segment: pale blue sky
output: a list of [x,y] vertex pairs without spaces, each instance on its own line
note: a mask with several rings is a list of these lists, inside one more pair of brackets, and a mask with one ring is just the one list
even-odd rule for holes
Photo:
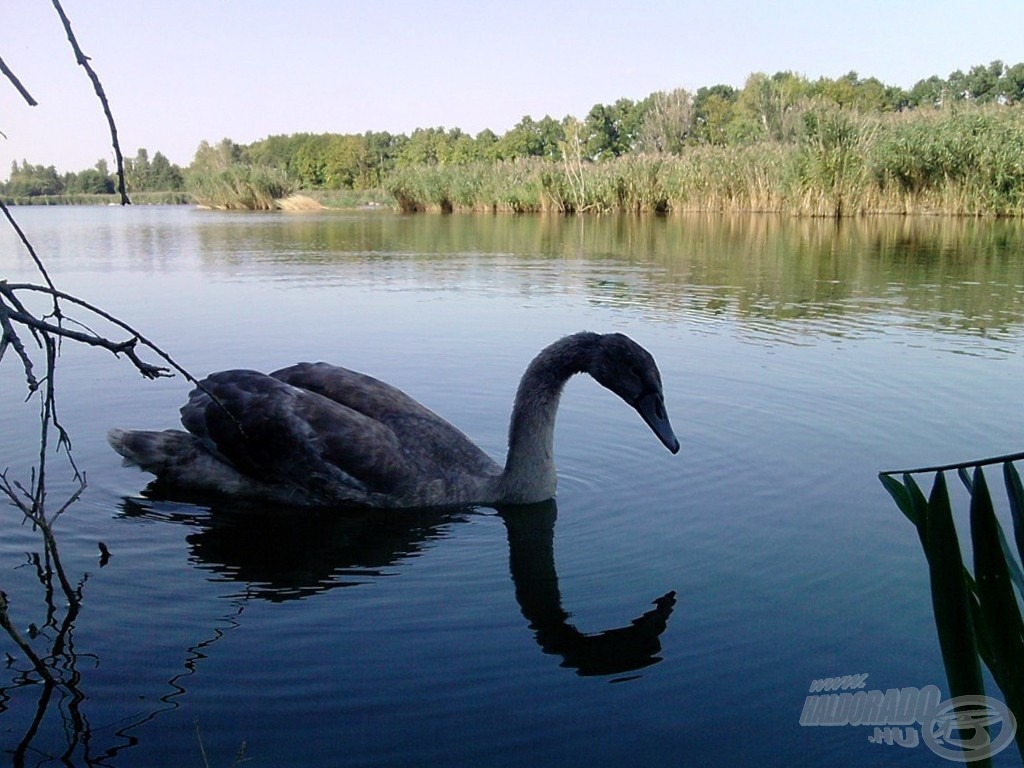
[[[501,134],[524,116],[584,116],[594,104],[642,98],[653,91],[724,83],[740,87],[750,72],[791,70],[809,77],[838,76],[851,70],[908,88],[922,78],[1000,59],[1010,64],[1024,61],[1024,3],[1020,0],[845,0],[652,2],[523,0],[519,2],[266,0],[62,0],[80,41],[106,87],[126,155],[143,146],[188,165],[199,141],[229,137],[244,144],[274,133],[387,131],[398,133],[429,126],[458,127],[473,134],[486,127]],[[4,80],[0,86],[0,177],[5,179],[12,159],[55,165],[60,171],[79,170],[111,155],[105,121],[85,72],[77,66],[49,0],[0,0],[0,54],[41,104],[30,109]]]

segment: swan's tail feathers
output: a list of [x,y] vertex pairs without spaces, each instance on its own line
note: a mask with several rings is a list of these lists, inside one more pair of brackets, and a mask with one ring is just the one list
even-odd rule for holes
[[[121,455],[125,466],[136,466],[145,471],[154,474],[164,487],[199,493],[212,493],[241,498],[275,498],[275,488],[240,473],[219,455],[215,455],[199,437],[180,430],[150,431],[138,431],[111,429],[107,436],[108,442],[117,453]],[[287,494],[276,494],[287,500]]]
[[194,436],[179,430],[151,431],[131,431],[112,428],[107,435],[108,442],[115,451],[122,456],[124,466],[136,466],[145,471],[161,477],[174,473],[176,468],[195,461],[200,448],[199,442]]

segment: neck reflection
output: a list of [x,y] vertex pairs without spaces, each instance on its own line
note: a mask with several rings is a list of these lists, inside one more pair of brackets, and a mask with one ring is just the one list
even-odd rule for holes
[[676,601],[675,592],[670,592],[653,601],[654,607],[635,619],[629,625],[586,635],[568,622],[570,614],[563,609],[554,556],[554,527],[558,510],[553,500],[538,505],[500,509],[499,513],[508,532],[510,570],[518,604],[543,652],[563,657],[562,666],[576,670],[582,676],[620,674],[649,666],[662,660],[660,636],[664,632]]
[[[195,505],[165,505],[161,502],[125,500],[125,515],[153,517],[189,524],[197,529],[186,537],[192,554],[199,565],[226,580],[245,584],[238,594],[276,602],[305,598],[335,588],[362,584],[395,572],[395,566],[425,553],[443,539],[453,535],[453,526],[469,521],[480,513],[472,508],[353,512],[289,510],[253,505],[221,504],[211,507],[208,515],[195,515]],[[583,676],[621,675],[661,662],[661,638],[677,600],[673,591],[654,599],[652,607],[626,625],[584,634],[569,621],[570,615],[563,607],[554,555],[554,528],[558,510],[554,500],[533,505],[495,508],[507,531],[510,573],[519,607],[543,653],[562,657],[561,665]]]

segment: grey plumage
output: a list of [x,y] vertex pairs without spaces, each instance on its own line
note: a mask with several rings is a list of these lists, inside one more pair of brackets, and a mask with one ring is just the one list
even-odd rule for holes
[[552,449],[555,416],[564,382],[575,373],[586,372],[634,407],[673,454],[679,447],[664,410],[660,373],[649,353],[624,335],[582,332],[556,341],[534,358],[519,384],[510,424],[508,459],[503,469],[455,427],[396,388],[367,375],[324,363],[302,363],[267,374],[246,370],[231,370],[210,375],[191,393],[180,414],[186,431],[110,431],[108,441],[127,463],[154,474],[165,484],[185,490],[306,506],[355,505],[390,508],[468,503],[530,503],[553,497],[556,477]]

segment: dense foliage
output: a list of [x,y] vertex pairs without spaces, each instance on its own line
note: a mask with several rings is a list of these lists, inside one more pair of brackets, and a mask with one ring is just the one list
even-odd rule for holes
[[[127,165],[129,192],[185,189],[199,203],[224,207],[273,207],[275,200],[297,190],[387,190],[404,210],[675,210],[691,209],[782,210],[826,216],[875,211],[1023,215],[1021,152],[1024,147],[1024,64],[1009,66],[997,61],[941,77],[931,76],[907,90],[850,72],[842,77],[811,79],[789,72],[751,74],[741,89],[725,85],[653,93],[638,102],[623,97],[612,104],[597,104],[582,118],[525,117],[500,137],[489,129],[472,136],[457,128],[420,128],[408,135],[387,133],[274,135],[244,146],[227,139],[214,146],[204,141],[184,172],[158,152],[151,159],[143,148]],[[95,168],[60,176],[54,168],[16,164],[0,192],[9,198],[108,191],[112,182],[102,160]]]
[[[0,185],[0,192],[5,198],[14,199],[49,196],[113,194],[115,190],[115,180],[105,160],[101,159],[93,167],[78,172],[58,173],[54,166],[31,165],[26,161],[12,163],[8,181]],[[181,168],[172,164],[161,152],[156,152],[151,160],[146,148],[140,148],[135,157],[125,159],[126,185],[130,193],[153,192],[175,192],[184,190],[184,174]]]

